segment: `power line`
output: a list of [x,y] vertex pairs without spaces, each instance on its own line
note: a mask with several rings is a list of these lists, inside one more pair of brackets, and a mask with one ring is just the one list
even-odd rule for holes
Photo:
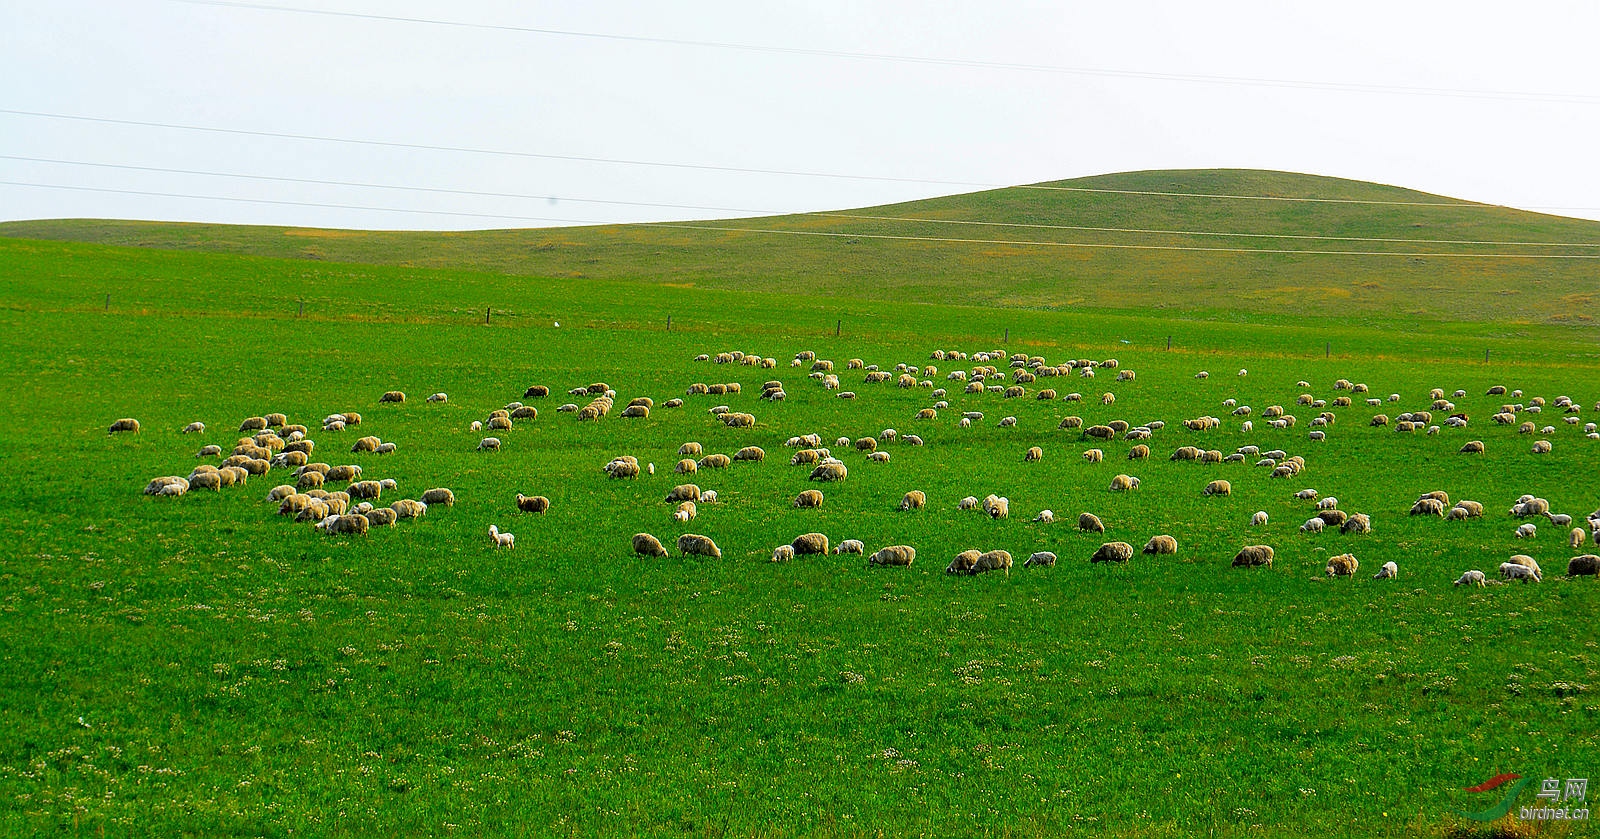
[[182,4],[366,20],[575,38],[764,53],[984,69],[1091,76],[1145,80],[1367,93],[1546,102],[1573,104],[1600,104],[1600,97],[1588,95],[1329,82],[1235,76],[1169,73],[1052,65],[768,45],[608,33],[501,24],[478,23],[441,19],[317,9],[224,0],[173,0]]
[[1048,185],[1011,185],[1001,183],[746,167],[540,153],[516,150],[493,149],[338,137],[244,129],[226,128],[0,108],[0,114],[50,119],[209,133],[355,145],[537,159],[736,173],[808,177],[988,189],[1001,188],[1159,197],[1387,206],[1504,209],[1497,205],[1469,202],[1402,201],[1208,193],[1171,192]]
[[[562,197],[563,202],[740,213],[771,216],[786,215],[902,223],[932,224],[1123,234],[1229,238],[1239,238],[1415,244],[1567,248],[1600,247],[1600,242],[1555,242],[1431,239],[1392,237],[1372,237],[1133,228],[874,215],[834,211],[798,212],[685,204]],[[0,159],[50,164],[289,183],[529,200],[547,200],[550,196],[316,179],[221,172],[200,170],[67,160],[0,154]],[[485,216],[496,218],[516,219],[512,216]]]
[[228,197],[95,187],[48,184],[0,180],[0,185],[229,202],[483,218],[517,221],[539,221],[593,226],[650,228],[797,236],[961,244],[1028,246],[1056,248],[1196,252],[1272,255],[1343,256],[1379,256],[1417,258],[1598,260],[1600,254],[1452,253],[1442,252],[1343,251],[1135,244],[1095,243],[920,236],[850,232],[785,230],[688,223],[619,224],[590,222],[572,219],[432,210],[421,210],[328,203]]

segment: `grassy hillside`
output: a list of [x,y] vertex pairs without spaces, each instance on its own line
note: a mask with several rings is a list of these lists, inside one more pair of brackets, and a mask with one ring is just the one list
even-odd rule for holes
[[[1488,422],[1494,383],[1593,406],[1598,350],[1561,326],[1366,325],[1278,314],[1259,322],[1188,321],[1118,312],[1000,310],[563,278],[508,281],[498,273],[332,263],[18,240],[0,242],[0,381],[10,406],[0,444],[0,620],[0,833],[11,835],[219,836],[521,835],[844,836],[1491,836],[1451,814],[1494,803],[1462,790],[1497,773],[1583,778],[1600,743],[1596,578],[1564,579],[1565,532],[1541,519],[1535,539],[1515,540],[1505,507],[1526,491],[1579,518],[1600,504],[1590,475],[1599,443],[1548,409],[1554,452],[1531,455],[1532,436]],[[139,494],[149,477],[189,472],[203,443],[234,444],[240,419],[276,410],[311,426],[317,459],[400,482],[382,502],[448,485],[458,503],[362,537],[329,537],[275,515],[266,493],[290,475],[277,468],[243,486],[167,499]],[[787,360],[804,349],[839,363],[938,365],[931,382],[976,364],[928,360],[933,348],[1119,360],[1137,378],[1041,378],[1021,400],[953,388],[936,420],[912,419],[937,396],[839,373],[858,400],[839,400]],[[885,465],[838,446],[851,471],[818,511],[792,509],[808,470],[789,465],[789,435],[868,437],[891,426],[927,445],[885,444]],[[668,518],[678,445],[691,439],[721,454],[760,444],[768,460],[700,471],[691,480],[722,495],[685,525]],[[853,555],[768,563],[773,546],[807,532],[918,548],[912,568],[869,569]],[[598,381],[657,402],[649,418],[580,422],[554,410],[570,387]],[[1426,409],[1429,387],[1460,388],[1470,427],[1407,435],[1367,424],[1372,414]],[[1170,463],[1180,444],[1230,451],[1247,444],[1304,455],[1308,470],[1290,481],[1248,464]],[[968,578],[943,574],[951,555],[967,548],[1058,552],[1058,566]],[[468,426],[536,382],[555,390],[488,455]],[[1069,413],[1091,422],[1164,420],[1148,460],[1130,460],[1131,440],[1093,442],[1057,425]],[[1372,517],[1374,533],[1302,535],[1306,486]],[[1301,391],[1332,401],[1339,376],[1401,401],[1336,407],[1326,442],[1312,442]],[[628,537],[707,533],[725,550],[722,560],[633,557]],[[1467,567],[1492,571],[1513,551],[1538,558],[1544,583],[1469,589],[1450,584]],[[1406,515],[1417,494],[1439,489],[1486,504],[1488,516],[1464,522]],[[1176,536],[1180,553],[1105,566],[1087,560],[1102,540],[1141,544],[1157,532]],[[957,498],[994,492],[1012,499],[1005,521],[955,509]],[[636,480],[607,480],[599,466],[620,453],[661,468]],[[690,360],[721,349],[776,356],[775,370]],[[1228,559],[1246,542],[1276,546],[1272,568],[1232,569]],[[744,392],[663,405],[693,382],[740,382]],[[719,402],[758,417],[755,429],[727,429],[707,412]],[[1324,561],[1349,550],[1362,562],[1357,578],[1329,580]],[[1294,429],[1270,429],[1258,414],[1275,403],[1301,416]],[[320,417],[355,410],[365,421],[345,432],[319,431]],[[398,443],[391,456],[350,453],[362,433]],[[518,513],[516,492],[550,496],[547,515]],[[142,434],[108,436],[106,426],[123,415],[142,420]],[[1258,411],[1250,433],[1222,402],[1230,397]],[[489,547],[490,523],[517,534],[513,552]],[[1084,510],[1107,521],[1104,537],[1072,527]],[[1222,415],[1221,429],[1191,433],[1181,419]],[[1106,490],[1119,471],[1143,478],[1137,493]],[[927,510],[895,509],[908,489],[928,492]],[[1043,387],[1087,395],[1083,403],[1035,398]],[[757,398],[765,379],[784,382],[783,403]],[[1228,498],[1200,494],[1215,477],[1233,482]],[[1390,559],[1403,569],[1395,582],[1369,578]],[[1456,454],[1465,439],[1485,440],[1484,456]],[[376,403],[391,388],[411,394],[401,406]]]
[[[455,268],[529,276],[642,281],[726,290],[767,290],[805,299],[833,296],[882,301],[959,301],[998,307],[1050,309],[1125,309],[1356,318],[1404,316],[1424,320],[1543,322],[1591,326],[1598,261],[1427,256],[1342,256],[1075,248],[1033,242],[1440,254],[1600,254],[1600,247],[1547,247],[1139,234],[939,223],[953,221],[1346,237],[1491,242],[1600,243],[1600,223],[1491,207],[1249,201],[1010,188],[852,211],[715,222],[449,233],[381,232],[89,220],[0,223],[0,236],[414,267]],[[1239,170],[1129,172],[1035,186],[1456,204],[1456,200],[1378,184],[1286,173]],[[908,241],[907,236],[993,240],[1005,243]],[[781,231],[773,234],[689,227]]]

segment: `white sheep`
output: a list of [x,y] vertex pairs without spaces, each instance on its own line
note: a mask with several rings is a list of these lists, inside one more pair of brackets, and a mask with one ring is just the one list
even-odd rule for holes
[[1326,510],[1337,509],[1338,501],[1337,497],[1329,496],[1321,499],[1317,502],[1316,509],[1321,510]]
[[1518,580],[1524,582],[1541,582],[1539,576],[1533,569],[1519,563],[1507,562],[1500,565],[1499,570],[1502,577],[1508,580]]
[[486,437],[481,440],[477,447],[477,451],[498,451],[501,446],[501,441],[495,437]]
[[481,431],[483,427],[483,422],[475,420],[470,424],[470,430],[473,432],[477,432]]
[[1394,561],[1388,561],[1380,569],[1378,573],[1373,576],[1373,579],[1395,579],[1398,575],[1398,566]]
[[448,401],[447,393],[439,392],[432,394],[426,398],[426,401],[430,403],[443,403]]
[[1474,585],[1480,587],[1486,586],[1486,578],[1482,571],[1476,570],[1469,570],[1461,575],[1453,584],[1457,586],[1466,585]]
[[1257,511],[1252,515],[1251,522],[1251,526],[1265,526],[1268,522],[1269,517],[1267,511]]
[[495,547],[500,548],[514,548],[515,538],[512,533],[501,533],[496,525],[490,525],[489,530],[490,535]]
[[1321,517],[1314,517],[1309,519],[1299,528],[1301,533],[1313,534],[1322,532],[1326,523]]
[[1525,523],[1518,526],[1515,532],[1515,538],[1521,539],[1532,538],[1536,537],[1537,529],[1533,523]]
[[1034,522],[1045,523],[1052,523],[1056,520],[1053,511],[1049,509],[1043,509],[1033,520]]

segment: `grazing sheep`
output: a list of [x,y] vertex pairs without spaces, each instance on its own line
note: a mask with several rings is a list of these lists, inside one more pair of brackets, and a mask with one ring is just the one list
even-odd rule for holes
[[888,452],[880,451],[869,454],[867,459],[871,462],[878,463],[888,463],[891,459],[891,454]]
[[206,428],[205,423],[196,421],[184,426],[181,432],[185,434],[194,433],[204,433]]
[[1529,497],[1525,500],[1521,500],[1511,508],[1511,514],[1518,518],[1524,518],[1547,515],[1549,511],[1549,503],[1546,499]]
[[1600,557],[1591,553],[1570,558],[1567,570],[1567,576],[1591,576],[1600,574]]
[[1517,554],[1510,557],[1507,564],[1517,565],[1526,569],[1531,572],[1538,581],[1542,581],[1542,570],[1536,561],[1530,556],[1522,554]]
[[676,474],[695,474],[698,470],[698,465],[696,461],[692,459],[686,458],[677,463],[674,470]]
[[1023,568],[1030,567],[1052,567],[1056,565],[1057,561],[1057,554],[1048,551],[1034,552],[1023,564]]
[[477,432],[481,431],[483,427],[483,422],[475,420],[469,425],[469,430],[473,432]]
[[448,397],[446,393],[442,392],[437,392],[430,395],[426,398],[426,402],[431,403],[444,403],[448,401]]
[[795,556],[795,549],[790,545],[780,545],[775,548],[770,561],[775,563],[778,562],[784,562],[793,560]]
[[1013,564],[1012,555],[1006,550],[992,550],[980,554],[967,573],[973,575],[999,570],[1004,571],[1008,577]]
[[1124,474],[1118,474],[1113,479],[1109,486],[1109,491],[1116,492],[1129,491],[1137,489],[1140,484],[1140,479],[1135,477]]
[[853,554],[860,555],[864,554],[864,545],[860,540],[852,539],[848,539],[840,541],[834,548],[832,553],[836,555],[849,554]]
[[1336,508],[1332,509],[1322,510],[1317,513],[1317,517],[1323,520],[1326,526],[1338,528],[1345,524],[1350,518],[1349,514]]
[[1582,527],[1572,529],[1569,535],[1569,548],[1576,549],[1584,545],[1589,534]]
[[550,501],[547,497],[541,496],[534,496],[530,497],[519,493],[516,497],[516,502],[518,509],[524,512],[535,513],[544,513],[549,509]]
[[634,553],[639,555],[664,558],[668,556],[668,552],[657,538],[647,533],[638,533],[633,536],[631,542]]
[[1081,417],[1073,416],[1067,416],[1058,424],[1058,429],[1081,428],[1083,421]]
[[682,555],[687,556],[692,555],[720,559],[723,554],[711,538],[698,534],[683,534],[677,540],[676,546]]
[[1087,450],[1081,455],[1086,462],[1093,463],[1098,463],[1103,461],[1103,450],[1096,448]]
[[970,574],[982,552],[974,549],[970,549],[958,553],[946,569],[945,574]]
[[983,504],[983,510],[993,519],[1009,518],[1009,502],[1007,498],[998,496],[991,494],[984,499]]
[[1301,533],[1312,534],[1321,533],[1327,523],[1321,517],[1314,517],[1305,521],[1299,529]]
[[726,468],[731,464],[731,460],[726,454],[715,453],[701,458],[698,462],[698,467],[702,469],[715,469]]
[[826,555],[829,551],[829,540],[825,534],[813,532],[804,534],[795,538],[791,544],[796,555]]
[[1268,523],[1269,517],[1267,511],[1258,511],[1253,514],[1250,522],[1251,526],[1264,526]]
[[317,471],[307,471],[298,476],[297,487],[300,489],[318,488],[322,486],[325,480],[324,473]]
[[1104,542],[1090,558],[1091,563],[1108,562],[1127,562],[1134,556],[1134,549],[1128,542]]
[[1445,516],[1445,504],[1438,499],[1430,497],[1422,497],[1410,509],[1409,514],[1414,516],[1422,515]]
[[1142,553],[1148,555],[1176,554],[1178,547],[1176,539],[1172,536],[1163,534],[1151,538],[1142,549]]
[[1468,585],[1483,587],[1487,584],[1487,580],[1483,572],[1476,570],[1469,570],[1461,575],[1454,583],[1455,586]]
[[1226,496],[1231,495],[1231,482],[1219,479],[1209,482],[1203,491],[1203,495],[1208,497],[1213,496]]
[[814,489],[801,492],[795,499],[792,506],[795,508],[807,508],[812,509],[821,507],[824,500],[823,492]]
[[222,455],[222,448],[218,445],[213,444],[205,446],[196,453],[195,458],[216,457]]
[[108,434],[125,433],[125,432],[140,433],[140,424],[137,419],[129,418],[122,418],[117,420],[109,427]]
[[958,510],[974,510],[980,508],[980,501],[974,496],[967,496],[959,501],[958,506]]
[[501,446],[501,442],[499,438],[493,437],[486,437],[481,440],[477,447],[477,451],[499,451]]
[[643,405],[633,405],[625,408],[619,415],[622,418],[648,418],[650,409]]
[[672,516],[675,521],[686,522],[697,517],[697,507],[694,501],[685,501],[680,503],[674,511]]
[[1535,582],[1542,582],[1541,577],[1533,570],[1521,564],[1507,562],[1500,565],[1499,571],[1502,578],[1508,581]]
[[1537,527],[1532,523],[1524,523],[1517,527],[1514,536],[1519,539],[1534,538],[1537,534]]
[[379,400],[380,403],[402,403],[406,401],[406,396],[403,392],[397,391],[390,391],[384,393]]
[[1240,567],[1271,566],[1273,562],[1275,553],[1273,547],[1266,545],[1251,545],[1243,548],[1236,554],[1231,563],[1233,567]]
[[668,503],[677,503],[683,501],[700,501],[702,494],[701,489],[696,485],[692,484],[676,485],[669,493],[664,500]]
[[1564,514],[1550,514],[1546,513],[1547,517],[1553,526],[1560,527],[1568,527],[1572,522],[1571,516]]
[[926,504],[926,496],[924,492],[920,490],[914,490],[905,493],[899,506],[900,511],[905,511],[924,508]]
[[394,509],[386,508],[371,508],[360,514],[368,520],[370,526],[395,526],[399,517]]
[[1105,527],[1102,521],[1096,515],[1086,512],[1080,515],[1077,522],[1078,529],[1083,532],[1104,533]]
[[1043,454],[1042,447],[1034,446],[1025,451],[1024,462],[1038,462],[1042,460]]
[[346,491],[352,498],[361,499],[376,499],[380,497],[382,489],[381,484],[377,481],[368,480],[351,483]]
[[452,490],[447,488],[433,488],[425,491],[422,495],[421,500],[425,503],[431,506],[436,505],[453,506],[455,502],[455,497]]
[[1385,562],[1373,579],[1394,579],[1398,577],[1398,566],[1394,561]]
[[1338,498],[1330,496],[1318,500],[1315,507],[1318,511],[1336,509],[1338,505]]
[[892,545],[879,550],[868,558],[869,567],[874,565],[891,566],[910,566],[914,561],[916,552],[913,547],[905,545]]
[[1042,523],[1053,523],[1055,520],[1055,516],[1052,510],[1048,509],[1043,509],[1039,514],[1034,517],[1033,522]]
[[1359,562],[1352,554],[1346,553],[1330,557],[1326,565],[1325,572],[1329,577],[1344,576],[1353,576],[1359,569]]
[[1367,534],[1371,533],[1371,526],[1370,517],[1366,514],[1358,513],[1353,515],[1341,525],[1341,533],[1349,535],[1352,534]]
[[333,481],[351,481],[357,478],[361,475],[362,469],[359,465],[338,465],[331,468],[326,474],[326,479]]
[[844,464],[834,461],[821,463],[812,470],[808,480],[826,482],[834,482],[843,481],[847,478],[848,472]]
[[1531,453],[1538,454],[1550,453],[1552,450],[1552,444],[1546,440],[1539,440],[1532,446]]
[[761,462],[765,460],[765,450],[757,446],[747,446],[738,450],[732,457],[732,461],[747,462]]
[[1462,518],[1474,518],[1483,516],[1483,505],[1479,502],[1463,499],[1456,503],[1452,510],[1459,510],[1463,511]]

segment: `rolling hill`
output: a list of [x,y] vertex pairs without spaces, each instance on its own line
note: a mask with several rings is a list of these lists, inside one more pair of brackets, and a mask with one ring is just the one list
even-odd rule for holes
[[[1600,223],[1467,202],[1368,182],[1256,170],[1185,170],[1123,173],[972,193],[856,210],[718,221],[461,232],[395,232],[101,220],[48,220],[0,224],[0,236],[397,266],[467,269],[539,277],[616,279],[728,290],[761,289],[810,298],[840,295],[883,301],[956,301],[986,306],[1049,309],[1130,309],[1269,317],[1282,314],[1318,317],[1591,324],[1597,270],[1600,256]],[[1268,196],[1292,200],[1218,199],[1217,195]]]

